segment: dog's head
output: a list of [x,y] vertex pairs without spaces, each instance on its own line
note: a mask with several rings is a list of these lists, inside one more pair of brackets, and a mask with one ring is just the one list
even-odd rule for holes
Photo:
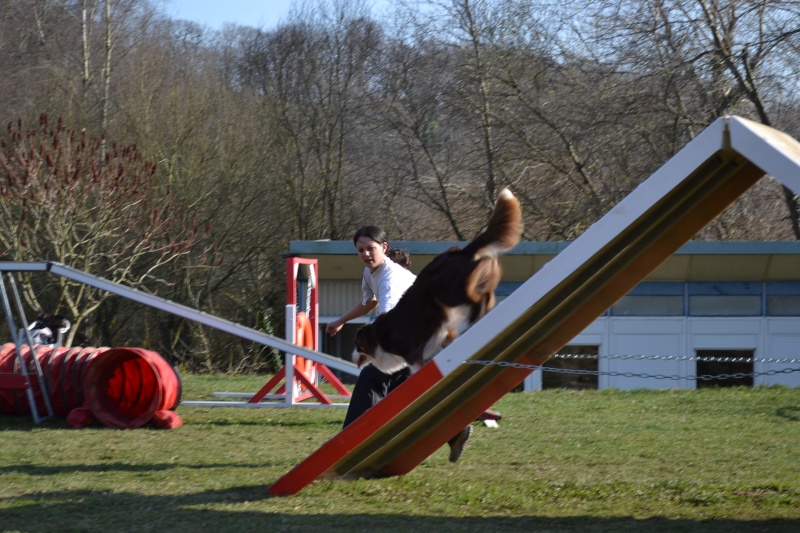
[[378,347],[378,343],[374,328],[371,324],[367,324],[358,329],[355,336],[355,347],[352,356],[353,362],[360,368],[362,368],[374,360],[376,352]]

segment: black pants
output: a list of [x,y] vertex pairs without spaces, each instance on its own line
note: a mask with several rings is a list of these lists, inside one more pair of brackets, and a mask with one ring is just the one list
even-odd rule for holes
[[[370,408],[376,404],[407,379],[410,375],[410,368],[404,368],[392,374],[385,374],[369,364],[361,370],[353,390],[343,427],[346,427]],[[449,443],[453,443],[459,434],[450,439]]]
[[346,427],[367,410],[376,404],[410,376],[410,368],[404,368],[392,374],[386,374],[380,371],[371,364],[364,367],[358,377],[352,394],[343,426]]

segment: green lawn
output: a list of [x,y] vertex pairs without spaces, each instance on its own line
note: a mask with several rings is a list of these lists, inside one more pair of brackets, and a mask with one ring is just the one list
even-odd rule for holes
[[[338,431],[345,412],[340,409],[250,409],[179,407],[185,426],[172,430],[91,428],[71,431],[60,418],[35,426],[28,417],[0,416],[0,527],[4,531],[335,531],[699,531],[800,531],[800,389],[736,389],[644,392],[575,392],[554,390],[506,395],[495,407],[504,417],[497,430],[477,424],[472,441],[459,464],[450,464],[443,448],[406,476],[383,479],[315,482],[295,496],[267,498],[266,488]],[[266,378],[183,375],[184,400],[209,399],[212,391],[256,391]]]

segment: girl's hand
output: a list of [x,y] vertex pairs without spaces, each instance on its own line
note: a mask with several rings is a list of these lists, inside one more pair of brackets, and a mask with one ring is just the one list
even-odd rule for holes
[[326,333],[331,336],[335,336],[342,328],[343,324],[339,319],[328,324],[326,328]]

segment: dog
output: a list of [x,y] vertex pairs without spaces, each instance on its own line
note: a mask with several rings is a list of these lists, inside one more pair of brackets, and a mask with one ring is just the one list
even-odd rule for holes
[[413,373],[488,312],[495,304],[494,292],[501,279],[502,270],[496,255],[510,250],[517,245],[521,238],[523,227],[520,202],[507,188],[500,192],[486,230],[463,248],[454,247],[439,255],[423,269],[392,310],[377,317],[373,322],[357,329],[352,359],[360,368],[370,363],[388,375],[408,366]]

